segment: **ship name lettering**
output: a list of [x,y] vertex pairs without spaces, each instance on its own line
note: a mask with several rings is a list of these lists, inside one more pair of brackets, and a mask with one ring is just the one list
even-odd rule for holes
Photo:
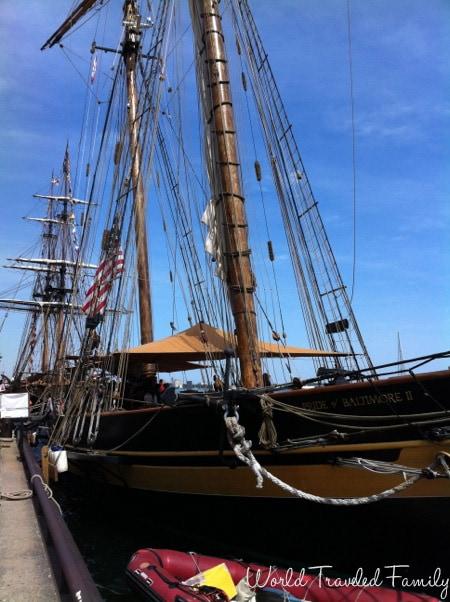
[[326,410],[328,409],[328,405],[326,401],[324,400],[313,400],[315,401],[306,402],[302,403],[302,406],[307,409],[316,410]]
[[[365,405],[388,403],[397,403],[405,400],[401,392],[392,392],[394,393],[389,393],[377,395],[367,395],[354,397],[342,398],[342,403],[344,407],[367,406]],[[408,396],[408,392],[411,396],[411,392],[409,391],[405,393],[407,401],[413,398],[411,397]]]

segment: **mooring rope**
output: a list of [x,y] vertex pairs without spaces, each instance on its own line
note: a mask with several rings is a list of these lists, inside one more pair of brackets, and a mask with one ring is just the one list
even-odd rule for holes
[[[228,432],[228,438],[230,445],[238,459],[249,466],[255,475],[257,481],[256,488],[263,488],[264,477],[291,495],[306,500],[322,504],[342,506],[352,506],[373,503],[392,496],[408,488],[416,482],[426,474],[430,475],[433,471],[433,466],[426,468],[406,479],[400,484],[373,495],[354,498],[340,498],[324,497],[311,494],[296,488],[286,483],[271,473],[257,461],[251,450],[251,441],[245,439],[245,428],[238,421],[238,417],[224,415],[225,422]],[[446,456],[439,454],[436,462],[440,462],[448,478],[450,478],[450,469],[446,460],[450,459],[450,455]]]
[[34,479],[38,479],[41,483],[48,497],[48,499],[53,501],[57,507],[62,516],[63,512],[60,505],[57,501],[53,496],[53,492],[52,490],[46,482],[42,479],[41,475],[40,475],[36,473],[32,475],[30,479],[30,483],[34,483],[33,482]]

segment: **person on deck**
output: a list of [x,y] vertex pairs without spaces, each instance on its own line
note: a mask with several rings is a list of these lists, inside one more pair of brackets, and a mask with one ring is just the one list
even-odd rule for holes
[[270,375],[267,373],[263,373],[262,377],[263,381],[263,387],[269,387],[272,385]]
[[152,374],[146,384],[146,391],[144,397],[144,401],[151,403],[158,403],[159,387],[156,376]]
[[223,391],[223,383],[219,376],[217,375],[213,375],[213,387],[214,391],[220,392],[218,391]]

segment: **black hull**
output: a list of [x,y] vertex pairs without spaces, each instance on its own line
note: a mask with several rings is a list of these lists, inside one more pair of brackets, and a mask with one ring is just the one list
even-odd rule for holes
[[[323,412],[346,412],[348,416],[365,416],[361,421],[373,426],[374,422],[369,417],[392,415],[393,428],[367,431],[335,440],[329,438],[326,445],[317,441],[293,445],[280,451],[267,451],[258,446],[258,432],[263,420],[258,398],[240,400],[240,423],[244,425],[258,461],[280,479],[304,491],[326,497],[357,497],[371,495],[398,485],[403,476],[379,474],[358,468],[342,466],[341,459],[359,457],[421,469],[431,466],[441,452],[450,452],[450,435],[439,437],[432,433],[433,423],[421,428],[412,424],[408,416],[440,410],[449,404],[450,372],[439,372],[379,381],[375,384],[359,383],[276,393],[273,397],[300,408],[320,405]],[[261,496],[271,498],[287,496],[284,491],[266,480],[264,489],[256,489],[254,474],[237,459],[227,443],[222,407],[198,402],[174,407],[162,406],[147,409],[109,412],[102,414],[100,432],[94,447],[90,448],[84,439],[78,446],[67,446],[72,469],[91,474],[92,478],[106,481],[114,485],[147,490],[222,496],[253,497]],[[329,425],[323,426],[292,413],[276,411],[274,417],[279,443],[311,436],[311,429],[317,435],[332,430]],[[450,481],[446,479],[422,479],[401,495],[450,497]],[[407,428],[402,428],[405,420],[410,423]]]
[[[405,426],[411,415],[450,410],[450,371],[443,371],[418,375],[414,377],[401,377],[377,381],[372,383],[364,382],[274,393],[272,397],[297,407],[351,416],[393,416],[392,424],[400,424],[399,428],[360,435],[350,434],[345,443],[371,442],[416,439],[426,437],[432,427]],[[93,449],[104,450],[119,449],[123,451],[206,451],[227,448],[222,409],[218,407],[195,404],[170,407],[103,413],[99,435]],[[274,418],[279,443],[330,432],[333,427],[312,422],[291,413],[277,412]],[[261,407],[256,399],[247,401],[240,400],[240,422],[246,429],[247,436],[256,446],[262,419]],[[359,424],[373,426],[375,422],[362,419]],[[83,448],[89,447],[84,439],[78,445]]]

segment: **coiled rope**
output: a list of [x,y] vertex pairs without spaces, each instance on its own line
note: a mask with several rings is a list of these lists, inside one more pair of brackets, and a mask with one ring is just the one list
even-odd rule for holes
[[[323,497],[308,493],[294,487],[286,483],[271,473],[257,461],[251,450],[251,441],[245,439],[245,428],[239,424],[237,416],[228,416],[226,412],[224,418],[227,429],[228,440],[231,447],[239,460],[248,465],[255,475],[257,483],[256,488],[263,488],[264,477],[291,495],[305,500],[327,505],[346,506],[352,506],[373,503],[392,496],[408,488],[432,470],[433,466],[423,470],[407,479],[398,485],[373,495],[355,498],[337,498]],[[437,460],[443,468],[446,474],[447,478],[450,478],[450,470],[446,460],[450,458],[443,454],[439,454]],[[404,467],[400,467],[402,473],[405,473]]]
[[33,493],[30,489],[21,490],[6,492],[0,492],[0,498],[12,501],[18,501],[28,499],[32,497]]

